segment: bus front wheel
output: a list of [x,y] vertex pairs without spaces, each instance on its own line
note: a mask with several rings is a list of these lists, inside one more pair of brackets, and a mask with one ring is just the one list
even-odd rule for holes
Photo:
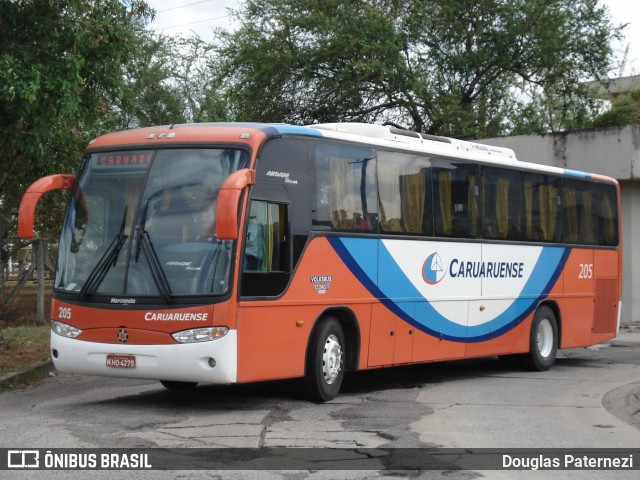
[[345,337],[342,327],[336,318],[330,317],[323,319],[310,343],[308,353],[305,378],[307,393],[312,400],[325,402],[336,397],[340,389],[344,375],[346,351]]
[[542,305],[536,312],[532,321],[530,336],[530,352],[523,358],[525,366],[534,371],[546,371],[554,364],[556,357],[558,346],[558,327],[555,315],[550,307]]

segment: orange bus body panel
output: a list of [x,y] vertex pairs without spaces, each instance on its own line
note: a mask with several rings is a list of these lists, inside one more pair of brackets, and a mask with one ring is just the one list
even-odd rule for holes
[[[289,287],[283,296],[274,300],[261,300],[240,301],[238,316],[238,381],[243,382],[304,376],[307,344],[314,324],[325,310],[338,306],[345,306],[352,310],[358,322],[363,345],[359,364],[360,368],[366,368],[366,346],[369,333],[369,305],[375,301],[371,295],[352,275],[324,238],[316,238],[308,245]],[[330,270],[332,271],[331,293],[319,294],[310,279]],[[301,327],[296,323],[300,320],[304,321]]]

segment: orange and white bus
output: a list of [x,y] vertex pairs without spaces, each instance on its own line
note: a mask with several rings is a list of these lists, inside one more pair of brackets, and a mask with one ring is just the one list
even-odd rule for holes
[[584,347],[613,338],[619,328],[622,268],[619,185],[608,177],[518,161],[511,150],[369,124],[326,124],[303,127],[247,123],[176,125],[132,130],[102,136],[90,143],[77,176],[55,175],[36,181],[25,194],[19,212],[20,237],[32,238],[36,206],[43,193],[57,188],[72,191],[61,234],[52,305],[51,353],[56,368],[64,372],[160,380],[168,388],[188,388],[200,383],[229,384],[301,377],[313,399],[329,400],[338,394],[345,372],[395,365],[499,355],[540,371],[552,366],[559,348]]

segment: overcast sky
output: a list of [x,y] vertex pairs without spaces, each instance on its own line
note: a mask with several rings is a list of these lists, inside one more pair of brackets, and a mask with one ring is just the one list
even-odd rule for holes
[[[237,8],[243,0],[146,0],[156,11],[156,18],[150,27],[157,31],[169,35],[191,35],[196,34],[205,40],[210,40],[212,27],[233,27],[233,17],[228,15],[227,7]],[[623,75],[640,74],[640,0],[600,0],[609,8],[614,24],[630,23],[626,30],[626,40],[622,44],[614,45],[619,59],[622,58],[625,48],[629,44],[628,60]]]

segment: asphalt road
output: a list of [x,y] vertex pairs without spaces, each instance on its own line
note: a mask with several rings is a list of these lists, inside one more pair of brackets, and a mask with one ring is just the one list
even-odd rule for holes
[[[203,386],[188,392],[167,391],[157,382],[56,374],[33,388],[0,394],[0,448],[205,448],[226,447],[245,448],[268,447],[385,448],[571,448],[640,448],[640,403],[636,403],[640,394],[640,333],[623,332],[613,341],[590,348],[561,351],[555,367],[546,373],[525,372],[507,367],[496,358],[405,367],[357,373],[346,377],[342,393],[330,403],[318,404],[305,400],[296,381],[230,386]],[[440,472],[403,471],[403,458],[379,471],[325,471],[319,466],[308,471],[257,471],[91,472],[91,478],[263,478],[286,479],[309,478],[432,478],[436,473],[451,478],[511,478],[517,473],[519,478],[638,478],[638,470],[617,472],[579,471],[452,471],[446,463]],[[15,478],[87,478],[87,472],[0,472],[0,477]]]

